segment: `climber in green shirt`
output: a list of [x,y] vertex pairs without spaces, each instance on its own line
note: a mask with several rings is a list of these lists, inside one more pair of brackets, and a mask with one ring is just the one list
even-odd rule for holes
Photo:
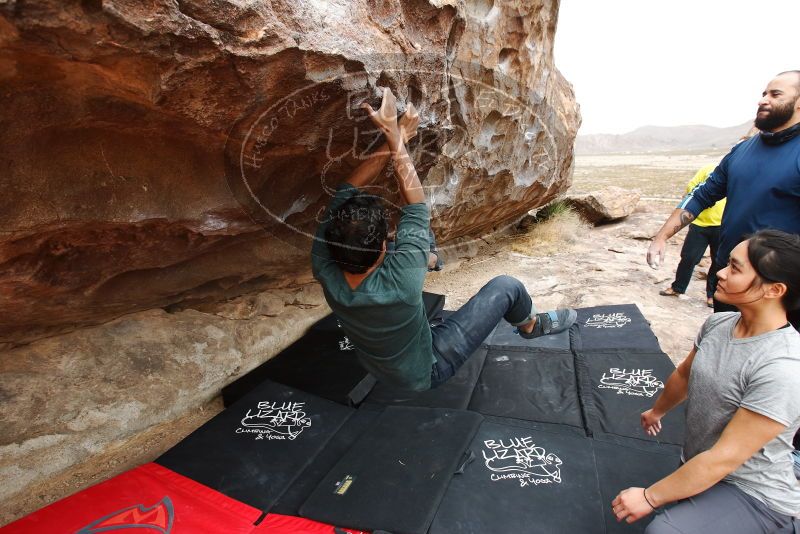
[[[386,143],[356,168],[346,182],[338,187],[317,231],[312,248],[312,271],[322,285],[326,299],[355,348],[360,363],[377,379],[397,387],[418,391],[438,386],[454,375],[503,317],[517,327],[521,336],[530,338],[563,331],[575,322],[576,312],[568,309],[536,314],[531,299],[521,282],[509,276],[499,276],[487,283],[472,299],[440,325],[430,326],[422,301],[423,282],[430,262],[430,217],[424,191],[405,144],[416,134],[419,116],[411,103],[398,122],[395,96],[385,88],[380,109],[376,111],[368,104],[361,105],[386,138]],[[384,167],[388,158],[392,159],[400,192],[405,202],[397,228],[394,249],[387,251],[388,220],[382,198],[362,190]]]

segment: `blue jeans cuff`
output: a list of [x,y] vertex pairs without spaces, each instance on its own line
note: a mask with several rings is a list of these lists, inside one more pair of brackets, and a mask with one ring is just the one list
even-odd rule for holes
[[531,310],[527,317],[523,320],[519,322],[511,323],[510,324],[515,327],[517,327],[528,323],[533,319],[537,312],[535,306],[532,301],[531,308]]

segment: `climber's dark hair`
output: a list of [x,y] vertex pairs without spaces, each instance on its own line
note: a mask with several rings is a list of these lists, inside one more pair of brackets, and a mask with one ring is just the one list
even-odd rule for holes
[[781,301],[786,310],[790,311],[800,307],[800,236],[773,229],[765,229],[757,232],[748,237],[748,259],[759,277],[763,282],[782,283],[788,288]]
[[341,206],[330,213],[331,220],[325,232],[325,236],[332,258],[342,270],[355,274],[363,274],[379,259],[388,231],[388,218],[382,197],[359,192],[349,199]]

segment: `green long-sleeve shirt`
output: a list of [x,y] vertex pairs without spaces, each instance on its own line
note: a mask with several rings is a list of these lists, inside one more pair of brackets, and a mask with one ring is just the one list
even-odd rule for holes
[[354,289],[350,288],[340,267],[332,260],[324,235],[333,213],[359,190],[345,183],[339,186],[317,230],[312,248],[312,270],[315,278],[321,282],[327,302],[339,320],[346,335],[355,346],[360,363],[379,380],[398,387],[417,391],[429,389],[432,365],[434,361],[430,328],[422,300],[422,290],[426,273],[429,248],[429,210],[425,203],[410,204],[403,207],[397,230],[395,251],[386,254],[381,264]]

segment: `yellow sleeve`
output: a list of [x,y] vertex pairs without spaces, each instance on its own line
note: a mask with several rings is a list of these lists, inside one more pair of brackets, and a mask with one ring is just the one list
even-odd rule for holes
[[687,185],[686,192],[687,193],[691,192],[696,186],[700,184],[706,180],[709,174],[716,168],[717,164],[710,164],[712,165],[707,165],[698,170],[697,172]]

